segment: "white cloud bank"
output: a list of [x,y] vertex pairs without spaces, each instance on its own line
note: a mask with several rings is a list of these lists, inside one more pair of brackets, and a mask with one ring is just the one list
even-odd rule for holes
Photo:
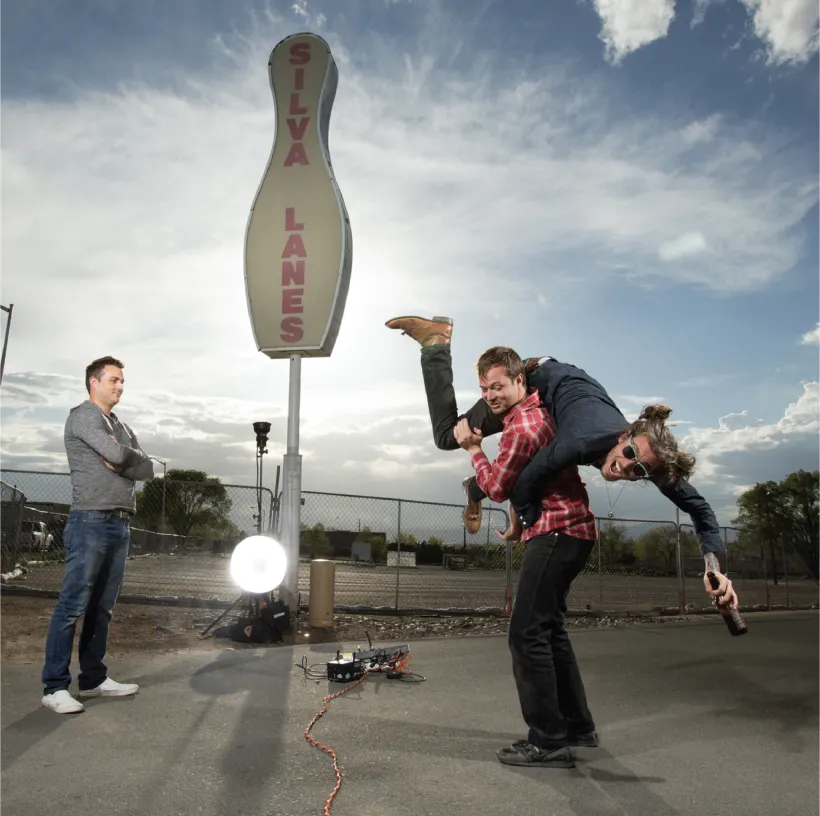
[[606,46],[607,58],[615,64],[621,63],[624,57],[640,48],[666,36],[675,14],[675,0],[594,0],[594,6],[602,21],[602,29],[599,36]]
[[805,62],[818,50],[818,18],[820,14],[817,0],[740,0],[752,16],[755,33],[766,45],[769,62],[776,64]]
[[[768,61],[773,64],[804,63],[818,50],[818,0],[740,0],[750,16],[754,32],[766,49]],[[607,59],[617,65],[628,55],[666,36],[675,17],[676,5],[674,0],[594,0],[594,6],[602,21],[601,40],[605,43]],[[722,0],[695,0],[692,25],[696,26],[704,21],[709,7]]]
[[707,483],[747,484],[772,478],[782,478],[787,474],[775,475],[780,469],[797,469],[801,466],[816,468],[818,457],[818,434],[820,430],[820,382],[815,381],[803,384],[803,393],[785,409],[783,416],[774,423],[748,424],[748,411],[744,410],[721,417],[716,428],[691,427],[680,444],[697,455],[697,480]]

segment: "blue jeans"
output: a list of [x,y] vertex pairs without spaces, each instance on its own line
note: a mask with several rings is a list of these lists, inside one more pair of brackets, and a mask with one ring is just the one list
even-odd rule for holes
[[93,689],[107,679],[107,668],[103,662],[107,644],[109,624],[123,578],[130,540],[130,521],[102,511],[71,511],[64,533],[66,552],[65,571],[59,598],[54,610],[46,641],[45,658],[42,679],[46,694],[69,688],[71,680],[69,669],[77,619],[85,615],[78,646],[80,672],[78,683],[80,690]]

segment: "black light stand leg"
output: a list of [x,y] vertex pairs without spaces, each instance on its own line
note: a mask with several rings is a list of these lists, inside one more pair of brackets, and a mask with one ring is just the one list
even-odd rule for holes
[[246,593],[242,593],[232,602],[230,606],[226,609],[213,621],[209,625],[201,634],[202,638],[218,623],[242,600],[246,597]]

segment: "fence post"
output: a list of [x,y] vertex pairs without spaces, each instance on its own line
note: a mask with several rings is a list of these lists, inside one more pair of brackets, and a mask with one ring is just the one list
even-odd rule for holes
[[684,615],[686,612],[686,603],[685,574],[681,541],[680,510],[676,508],[676,565],[678,581],[678,602],[679,614]]
[[[505,556],[505,596],[504,617],[510,617],[512,610],[512,582],[513,560],[513,550],[514,544],[510,541],[506,541]],[[505,524],[505,528],[509,526],[509,518],[503,510],[502,512],[506,521],[501,523]]]
[[398,611],[399,607],[399,594],[400,572],[401,550],[401,500],[397,500],[398,508],[397,535],[397,554],[396,577],[395,610]]
[[599,523],[597,517],[595,522],[598,533],[597,547],[598,551],[598,573],[599,595],[599,609],[603,609],[603,586],[602,573],[601,542],[600,534],[601,534]]
[[789,587],[787,564],[785,556],[785,550],[783,546],[782,535],[780,539],[781,556],[783,565],[786,599],[786,608],[790,610]]
[[763,566],[764,582],[766,598],[766,605],[767,611],[771,611],[771,602],[769,586],[765,553],[764,545],[761,543],[760,547],[762,566]]

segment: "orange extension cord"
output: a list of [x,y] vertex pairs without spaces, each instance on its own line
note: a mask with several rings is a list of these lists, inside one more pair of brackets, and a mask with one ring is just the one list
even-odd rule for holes
[[[314,745],[331,756],[333,761],[333,767],[337,780],[336,784],[325,804],[323,816],[331,816],[330,807],[342,784],[342,776],[337,763],[337,756],[334,750],[315,739],[310,733],[313,726],[326,712],[330,701],[345,694],[363,682],[374,671],[366,671],[363,676],[340,691],[323,698],[323,707],[319,713],[315,715],[305,731],[305,738]],[[391,659],[387,664],[391,673],[413,674],[405,669],[410,659],[409,654],[403,654],[399,658]]]

